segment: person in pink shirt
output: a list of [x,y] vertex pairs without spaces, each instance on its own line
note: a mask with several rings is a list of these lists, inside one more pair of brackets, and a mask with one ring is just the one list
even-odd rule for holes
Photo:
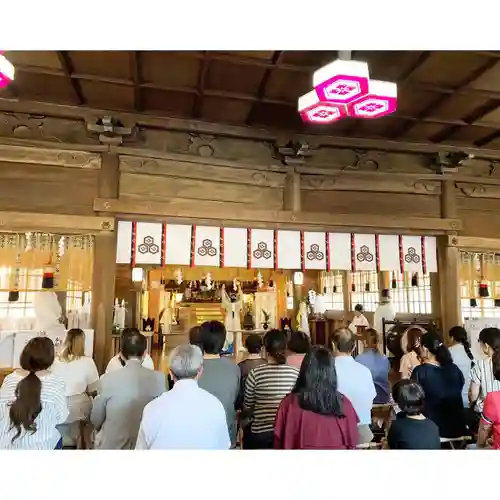
[[310,350],[311,346],[309,337],[304,332],[300,331],[292,331],[290,337],[287,348],[290,353],[287,358],[287,364],[295,367],[298,369],[300,369],[303,360],[305,356]]
[[[493,449],[500,449],[500,391],[493,391],[486,394],[478,432],[477,445],[478,448],[485,448],[491,445]],[[492,358],[492,363],[493,375],[496,380],[500,382],[500,349],[495,349]]]

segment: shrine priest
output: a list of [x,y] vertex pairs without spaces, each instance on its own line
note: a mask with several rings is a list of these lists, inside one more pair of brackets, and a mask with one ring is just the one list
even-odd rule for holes
[[370,325],[367,319],[363,314],[364,310],[363,306],[361,304],[357,304],[354,309],[354,317],[352,321],[349,326],[349,330],[356,335],[358,327],[362,327],[369,328]]
[[374,323],[373,328],[378,332],[379,336],[379,351],[382,352],[383,350],[383,344],[382,340],[383,336],[383,320],[388,321],[394,321],[396,316],[395,312],[388,289],[383,289],[381,293],[381,299],[379,305],[376,310],[374,314]]

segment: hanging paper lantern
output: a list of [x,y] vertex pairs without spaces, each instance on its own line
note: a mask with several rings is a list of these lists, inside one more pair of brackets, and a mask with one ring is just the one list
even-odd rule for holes
[[374,80],[369,80],[369,89],[367,93],[358,99],[348,104],[348,115],[357,118],[369,119],[378,118],[395,112],[397,108],[397,83]]
[[479,285],[479,296],[483,298],[485,298],[489,297],[489,292],[488,285],[487,281],[483,280],[482,279]]
[[348,115],[345,105],[328,102],[321,102],[315,90],[310,92],[300,97],[298,101],[298,110],[304,122],[307,122],[317,124],[327,124],[332,123]]
[[418,287],[418,273],[413,273],[411,280],[411,286],[414,287]]
[[7,86],[9,84],[14,80],[15,72],[14,66],[5,58],[2,51],[0,51],[0,88]]
[[356,286],[354,282],[353,284],[352,282],[351,287],[352,292],[356,292]]
[[395,274],[393,272],[392,279],[392,283],[391,285],[393,289],[396,289],[397,287],[397,282]]
[[500,299],[495,299],[494,302],[494,307],[496,308],[500,307]]
[[331,63],[317,70],[313,75],[313,85],[320,101],[325,102],[341,104],[346,104],[355,100],[368,92],[369,86],[369,71],[368,64],[365,62],[337,59]]
[[42,289],[53,289],[54,287],[54,276],[55,270],[53,266],[49,265],[44,268],[43,272],[42,281]]
[[477,306],[477,300],[475,298],[471,298],[470,301],[470,307],[472,308],[476,308]]

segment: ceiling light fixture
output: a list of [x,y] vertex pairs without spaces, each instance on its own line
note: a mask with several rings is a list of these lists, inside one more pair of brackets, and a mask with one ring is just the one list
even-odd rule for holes
[[0,88],[4,87],[11,83],[14,80],[15,72],[14,66],[7,60],[2,51],[0,51]]

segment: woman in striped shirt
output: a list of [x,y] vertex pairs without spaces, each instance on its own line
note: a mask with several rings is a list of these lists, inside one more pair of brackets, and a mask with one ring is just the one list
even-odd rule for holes
[[28,342],[22,352],[20,358],[21,369],[17,370],[5,378],[0,391],[0,449],[43,450],[58,449],[62,447],[62,438],[56,427],[67,419],[69,413],[67,405],[64,380],[49,371],[54,359],[54,343],[47,337],[35,337]]
[[285,396],[290,393],[296,382],[299,372],[297,368],[288,365],[286,357],[287,337],[285,332],[277,330],[271,330],[264,336],[264,356],[267,360],[267,364],[260,365],[251,370],[245,383],[244,402],[244,411],[251,414],[252,422],[248,431],[244,437],[243,445],[245,449],[273,449],[275,420],[279,405]]

